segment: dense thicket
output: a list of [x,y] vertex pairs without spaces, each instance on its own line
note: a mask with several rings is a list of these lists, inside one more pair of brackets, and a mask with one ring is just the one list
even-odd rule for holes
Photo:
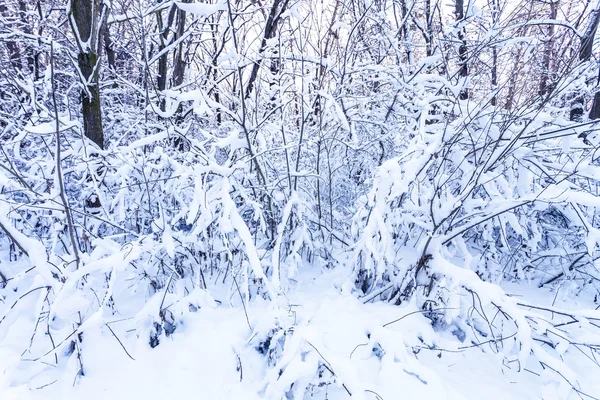
[[[597,358],[600,313],[534,309],[507,296],[497,285],[507,281],[527,281],[540,286],[557,285],[593,298],[599,293],[598,143],[596,119],[600,114],[595,38],[600,16],[600,3],[590,0],[513,1],[363,0],[293,0],[180,2],[71,0],[68,4],[53,0],[6,0],[0,6],[0,340],[20,312],[31,316],[30,336],[21,345],[38,362],[57,364],[76,359],[78,373],[85,373],[82,348],[87,330],[104,326],[117,315],[137,316],[135,328],[154,346],[175,329],[187,307],[167,308],[166,303],[192,304],[199,291],[227,285],[232,303],[243,307],[256,295],[272,300],[294,287],[296,274],[307,268],[347,268],[352,290],[366,301],[381,299],[399,304],[415,300],[438,328],[452,326],[469,343],[491,342],[508,359],[525,363],[528,355],[565,378],[576,392],[580,389],[559,357],[565,343]],[[545,318],[552,311],[565,314],[558,323]]]

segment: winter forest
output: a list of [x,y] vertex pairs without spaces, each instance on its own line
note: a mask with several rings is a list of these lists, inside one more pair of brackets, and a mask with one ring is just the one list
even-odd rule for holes
[[544,399],[600,399],[600,46],[600,0],[0,0],[0,400],[195,398],[253,400]]

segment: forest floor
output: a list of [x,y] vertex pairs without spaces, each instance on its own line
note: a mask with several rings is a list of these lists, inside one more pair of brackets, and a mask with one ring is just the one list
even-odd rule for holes
[[[552,399],[581,398],[554,374],[537,366],[534,360],[519,372],[517,362],[507,364],[491,344],[476,346],[460,342],[460,334],[452,334],[452,328],[436,332],[414,304],[398,306],[381,303],[364,303],[335,283],[347,280],[337,272],[327,272],[313,276],[306,275],[299,279],[298,286],[276,301],[252,300],[246,310],[238,305],[231,307],[228,293],[213,291],[202,300],[203,306],[193,312],[169,337],[161,336],[161,343],[155,348],[149,348],[147,337],[113,323],[113,333],[104,328],[86,334],[83,358],[85,376],[75,381],[73,374],[49,369],[23,376],[8,348],[0,348],[0,400],[151,399],[237,399],[242,400],[303,398],[299,392],[295,398],[289,388],[290,382],[310,381],[317,373],[335,380],[334,384],[310,387],[303,399],[348,399],[351,392],[353,399],[509,399]],[[530,302],[572,309],[591,299],[563,298],[559,290],[541,290],[521,284],[505,287],[506,293],[527,298]],[[597,369],[585,355],[568,352],[563,357],[579,377],[582,390],[592,396],[600,396],[600,382]],[[285,351],[273,342],[283,340],[281,334],[268,342],[264,340],[276,325],[284,329]],[[268,361],[269,347],[274,363]]]

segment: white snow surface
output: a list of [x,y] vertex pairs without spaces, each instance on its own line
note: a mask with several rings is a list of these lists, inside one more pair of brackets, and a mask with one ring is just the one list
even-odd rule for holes
[[[436,399],[558,399],[579,398],[557,376],[532,365],[519,373],[514,365],[502,365],[502,357],[486,345],[470,347],[449,333],[434,331],[429,321],[411,304],[396,306],[386,303],[364,303],[339,285],[348,278],[341,273],[314,271],[312,276],[306,273],[298,278],[298,286],[273,301],[254,299],[246,306],[251,331],[239,299],[216,287],[195,294],[197,310],[189,313],[170,337],[161,336],[161,342],[155,349],[149,346],[147,336],[132,328],[132,318],[111,324],[115,336],[104,326],[86,332],[82,353],[85,376],[76,379],[68,367],[63,371],[43,370],[31,377],[17,362],[28,357],[11,351],[9,339],[0,348],[0,400],[151,399],[329,399]],[[581,299],[561,296],[560,290],[543,292],[521,284],[505,287],[506,292],[540,304],[572,309],[581,306]],[[600,388],[593,363],[581,355],[567,353],[569,364],[577,373],[582,387],[591,395],[600,395]],[[258,351],[262,339],[275,325],[284,328],[271,342],[285,331],[285,345],[275,364],[270,366],[266,356]],[[290,382],[309,382],[317,372],[319,364],[325,364],[320,373],[331,377],[331,384],[296,391],[288,386]],[[12,327],[18,333],[19,320]],[[129,358],[124,347],[134,359]]]

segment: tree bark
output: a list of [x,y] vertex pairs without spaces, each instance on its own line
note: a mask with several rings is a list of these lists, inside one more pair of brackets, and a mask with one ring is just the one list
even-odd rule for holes
[[[18,73],[23,73],[22,69],[21,54],[19,47],[15,41],[11,40],[6,40],[5,43],[7,49],[10,63],[17,72]],[[8,21],[11,18],[9,8],[4,4],[0,4],[0,15],[4,16]],[[13,25],[9,22],[8,26]]]
[[[587,59],[591,58],[592,47],[594,39],[595,34],[597,30],[600,19],[600,0],[598,4],[594,11],[595,13],[591,23],[593,25],[591,29],[589,29],[591,36],[586,38],[585,39],[585,45],[582,45],[582,50],[585,49],[585,53],[583,55],[588,57]],[[600,92],[596,92],[594,96],[592,107],[590,113],[589,118],[593,120],[600,118]],[[598,85],[600,85],[600,71],[599,69],[598,81]],[[584,39],[582,38],[582,44]],[[583,109],[580,110],[583,112]]]
[[[496,45],[492,45],[492,55],[491,78],[491,87],[494,92],[494,94],[491,100],[491,105],[495,107],[497,104],[497,98],[496,91],[498,87],[498,53]],[[499,18],[499,5],[497,0],[491,0],[489,4],[491,8],[492,20],[493,27],[495,28]]]
[[[589,118],[593,120],[599,119],[600,117],[600,92],[597,91],[594,96],[593,104],[591,109],[590,112]],[[597,85],[600,86],[600,69],[599,71]]]
[[[549,83],[551,72],[551,65],[554,43],[554,37],[555,29],[553,24],[549,24],[546,32],[547,38],[544,45],[544,51],[542,71],[539,89],[539,95],[544,96],[550,92]],[[550,19],[555,20],[557,16],[558,1],[552,1],[550,4]]]
[[[467,45],[466,36],[466,30],[464,26],[464,0],[455,0],[455,16],[458,27],[459,51],[458,49],[459,57],[459,77],[463,78],[463,84],[466,84],[466,79],[468,76]],[[465,100],[469,98],[469,93],[467,88],[462,88],[458,97],[462,100]]]
[[[266,50],[267,40],[273,38],[276,32],[280,17],[287,7],[289,0],[274,0],[272,7],[265,25],[264,34],[260,50],[260,56]],[[246,90],[245,98],[248,99],[254,87],[254,84],[257,78],[262,59],[260,58],[254,63]]]
[[[180,86],[183,82],[185,73],[186,65],[183,54],[184,48],[183,42],[180,42],[175,50],[174,59],[173,81],[172,86],[175,87]],[[180,8],[177,13],[176,34],[174,39],[175,41],[182,37],[185,31],[186,12]],[[183,0],[184,3],[189,3],[189,0]]]
[[[158,53],[162,52],[169,46],[170,42],[168,40],[171,27],[175,18],[175,15],[177,11],[177,7],[174,3],[169,10],[166,23],[163,20],[161,12],[157,13],[157,20],[159,32],[159,38],[160,42],[159,44]],[[157,90],[161,92],[167,89],[168,65],[168,51],[166,51],[159,56],[158,65]],[[164,99],[160,102],[160,109],[164,112],[166,105]]]
[[[596,6],[590,15],[590,21],[586,30],[581,38],[580,45],[579,58],[581,63],[588,62],[591,58],[594,39],[600,20],[600,0],[599,0]],[[574,100],[571,106],[570,117],[570,121],[581,121],[584,113],[584,100],[583,96],[577,96]],[[599,107],[596,103],[592,108]],[[593,102],[597,103],[595,98]]]
[[101,0],[71,0],[69,18],[77,44],[79,48],[79,53],[77,58],[83,86],[81,92],[82,110],[84,125],[84,135],[102,149],[104,148],[104,141],[99,84],[98,80],[100,63],[99,38],[101,30],[102,20],[101,14],[106,10]]
[[116,71],[116,54],[114,49],[113,44],[112,38],[110,34],[110,30],[108,25],[106,25],[103,31],[103,35],[104,47],[106,54],[108,64],[110,71]]
[[[172,87],[177,87],[183,84],[186,67],[186,61],[183,54],[184,50],[184,43],[180,42],[176,48],[173,57],[173,66]],[[176,41],[183,37],[185,31],[186,13],[183,9],[178,9],[175,30],[175,36],[173,40]],[[174,138],[173,145],[180,151],[186,151],[189,147],[189,141],[185,138],[179,135]],[[184,122],[183,109],[183,105],[179,104],[176,114],[176,124],[180,124]],[[183,0],[187,4],[190,0]]]
[[407,0],[401,0],[401,14],[403,23],[400,30],[400,37],[405,43],[406,60],[409,66],[413,67],[413,45],[410,41],[410,31],[408,23],[408,18],[409,10],[407,4]]
[[425,7],[426,29],[425,37],[426,47],[426,56],[428,57],[432,56],[433,52],[432,38],[433,36],[433,13],[431,9],[431,5],[430,0],[425,0]]

